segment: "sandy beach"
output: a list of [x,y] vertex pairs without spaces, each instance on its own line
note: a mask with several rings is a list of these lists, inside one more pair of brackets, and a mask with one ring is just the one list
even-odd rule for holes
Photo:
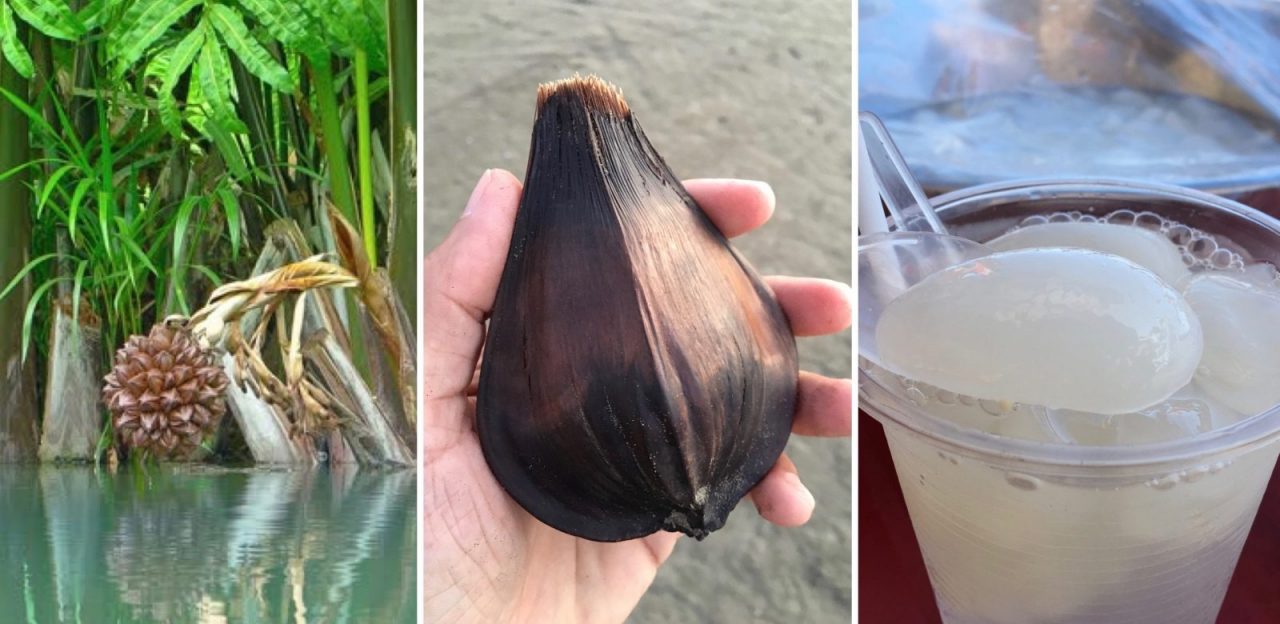
[[[739,249],[764,274],[815,276],[849,282],[851,272],[850,9],[848,3],[831,0],[806,3],[766,0],[753,3],[750,11],[729,0],[658,1],[646,3],[536,0],[489,5],[431,0],[425,4],[424,113],[422,179],[426,201],[426,249],[433,249],[447,233],[479,175],[487,168],[503,167],[523,177],[537,84],[578,73],[595,73],[621,87],[652,143],[681,177],[738,177],[770,181],[779,200],[776,215],[765,227],[735,241]],[[741,504],[725,528],[699,544],[685,539],[630,619],[637,624],[680,622],[846,622],[850,611],[851,485],[849,440],[792,439],[788,451],[819,503],[811,523],[800,529],[779,529],[764,522],[749,502]],[[832,376],[851,376],[850,333],[799,340],[803,368]]]

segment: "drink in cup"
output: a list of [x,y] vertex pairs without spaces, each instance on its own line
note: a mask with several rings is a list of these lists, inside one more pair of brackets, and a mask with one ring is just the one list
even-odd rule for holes
[[[860,406],[884,425],[893,460],[943,619],[949,623],[1213,623],[1280,450],[1280,338],[1280,222],[1233,202],[1176,187],[1095,181],[981,186],[940,197],[936,209],[953,234],[991,245],[995,253],[925,279],[885,307],[876,330],[881,362],[860,361]],[[1116,318],[1138,333],[1116,332]],[[1080,310],[1093,318],[1054,317]]]

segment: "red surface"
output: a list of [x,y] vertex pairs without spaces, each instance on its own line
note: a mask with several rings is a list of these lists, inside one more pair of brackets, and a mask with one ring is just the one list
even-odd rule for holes
[[1280,187],[1274,187],[1250,192],[1229,197],[1239,202],[1257,209],[1271,216],[1280,218]]
[[[881,425],[869,416],[859,411],[859,621],[877,624],[928,624],[940,622],[929,581],[912,529]],[[1274,624],[1280,621],[1280,476],[1274,473],[1251,532],[1245,545],[1218,619],[1219,624]]]

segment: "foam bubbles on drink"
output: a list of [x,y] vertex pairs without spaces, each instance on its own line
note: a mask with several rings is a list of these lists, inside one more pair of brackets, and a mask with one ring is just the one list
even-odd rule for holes
[[1132,412],[1166,399],[1191,379],[1202,352],[1200,323],[1179,293],[1152,272],[1118,256],[1073,248],[1009,250],[957,265],[930,275],[887,305],[876,328],[876,342],[885,366],[895,373],[961,394],[1020,403],[1109,414]]
[[1163,217],[1153,212],[1121,209],[1099,217],[1077,211],[1071,211],[1029,216],[1008,232],[1005,237],[1021,229],[1046,224],[1089,223],[1129,226],[1159,234],[1172,243],[1183,263],[1192,272],[1207,270],[1239,272],[1248,270],[1252,267],[1271,266],[1259,263],[1247,266],[1243,258],[1229,248],[1222,246],[1214,236],[1200,230]]

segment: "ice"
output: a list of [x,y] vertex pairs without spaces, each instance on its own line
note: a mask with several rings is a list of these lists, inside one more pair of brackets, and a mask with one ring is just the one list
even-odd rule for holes
[[1280,289],[1263,285],[1250,274],[1242,275],[1243,279],[1220,273],[1203,273],[1195,276],[1185,286],[1184,295],[1201,320],[1204,336],[1204,352],[1195,378],[1207,394],[1241,413],[1251,415],[1264,411],[1280,402],[1280,330],[1276,327],[1280,317]]
[[951,267],[921,281],[885,307],[875,334],[883,366],[896,373],[955,393],[996,400],[1105,414],[1131,413],[1165,400],[1192,379],[1203,348],[1200,324],[1181,295],[1153,273],[1117,256],[1087,250],[1054,248],[1006,251]]
[[1267,290],[1272,290],[1280,288],[1280,276],[1275,267],[1270,264],[1264,263],[1256,263],[1245,265],[1239,273],[1231,276],[1249,284]]
[[1239,413],[1209,397],[1193,381],[1166,400],[1133,413],[1113,415],[1105,415],[1069,410],[1046,409],[1047,422],[1058,438],[1068,443],[1098,446],[1152,444],[1191,437],[1230,425],[1242,418]]
[[1154,272],[1169,284],[1176,285],[1190,273],[1179,249],[1170,239],[1158,232],[1137,226],[1082,221],[1078,222],[1052,222],[1022,227],[986,243],[998,251],[1029,248],[1064,247],[1090,249],[1123,257]]
[[1252,415],[1243,413],[1229,406],[1207,392],[1198,380],[1193,379],[1191,383],[1178,391],[1172,398],[1186,400],[1195,400],[1204,403],[1210,411],[1212,420],[1211,431],[1227,427],[1247,418]]

